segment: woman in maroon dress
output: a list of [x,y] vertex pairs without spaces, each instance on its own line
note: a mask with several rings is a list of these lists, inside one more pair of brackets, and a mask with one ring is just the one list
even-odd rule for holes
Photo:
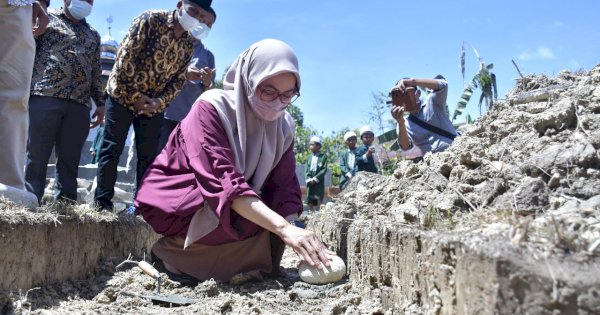
[[188,115],[173,131],[165,148],[156,159],[143,178],[135,202],[137,212],[163,237],[155,243],[152,249],[153,258],[173,279],[192,284],[197,281],[213,278],[220,281],[227,281],[236,274],[245,273],[259,278],[265,274],[277,274],[285,245],[291,246],[301,259],[314,266],[329,265],[329,259],[334,253],[326,249],[313,232],[299,228],[290,223],[302,213],[301,193],[295,171],[296,164],[293,151],[294,121],[285,110],[299,93],[301,83],[296,55],[288,45],[278,40],[267,39],[254,44],[237,58],[226,75],[223,90],[211,90],[204,93],[197,101]]

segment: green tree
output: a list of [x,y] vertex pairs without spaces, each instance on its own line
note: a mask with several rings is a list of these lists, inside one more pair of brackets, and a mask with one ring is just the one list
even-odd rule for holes
[[294,149],[296,161],[297,163],[304,164],[310,155],[309,146],[310,138],[315,135],[320,136],[322,140],[322,152],[328,159],[328,166],[332,176],[332,185],[337,186],[339,184],[341,173],[339,166],[339,153],[346,148],[345,142],[343,138],[344,133],[348,131],[350,128],[345,128],[339,131],[332,132],[330,135],[323,135],[323,132],[316,129],[311,126],[305,126],[303,113],[298,106],[291,104],[287,110],[292,116],[295,122],[295,140]]
[[372,92],[372,103],[369,112],[367,112],[367,123],[372,125],[375,129],[376,133],[381,134],[385,133],[386,129],[388,130],[395,127],[395,120],[391,116],[391,112],[390,114],[391,107],[388,103],[389,98],[388,94],[380,91],[381,92]]

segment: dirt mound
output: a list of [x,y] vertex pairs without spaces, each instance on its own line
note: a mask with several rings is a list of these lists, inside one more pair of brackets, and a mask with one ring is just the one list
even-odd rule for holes
[[600,66],[587,73],[563,72],[555,78],[529,76],[519,80],[505,102],[496,104],[493,110],[465,129],[448,151],[424,156],[423,162],[401,161],[392,178],[371,174],[359,174],[333,204],[329,204],[309,225],[347,260],[351,281],[381,289],[384,308],[404,312],[429,313],[553,313],[591,313],[600,312],[600,292],[597,288],[600,277]]
[[564,72],[552,80],[544,76],[522,78],[504,103],[498,103],[491,112],[466,129],[447,152],[426,155],[423,162],[415,164],[410,161],[401,161],[394,175],[398,180],[392,178],[370,177],[355,181],[336,202],[336,208],[356,209],[356,218],[368,218],[378,214],[388,216],[398,221],[438,230],[460,230],[480,228],[487,223],[493,223],[493,229],[504,235],[512,234],[514,242],[519,243],[528,239],[528,245],[537,245],[540,250],[574,253],[589,251],[600,236],[600,66],[587,73],[575,74]]

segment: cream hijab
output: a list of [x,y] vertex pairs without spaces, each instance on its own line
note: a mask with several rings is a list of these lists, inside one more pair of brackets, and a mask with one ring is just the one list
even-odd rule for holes
[[199,99],[211,103],[217,111],[226,132],[231,148],[234,152],[236,165],[255,192],[260,195],[263,186],[270,172],[279,162],[282,156],[293,142],[294,136],[294,122],[290,114],[286,112],[279,118],[271,122],[262,120],[255,116],[249,103],[249,97],[253,95],[260,83],[267,79],[279,74],[289,72],[296,76],[298,90],[300,86],[300,80],[297,57],[291,47],[281,41],[273,39],[265,39],[252,45],[236,59],[227,72],[224,81],[224,90],[210,90],[202,94]]

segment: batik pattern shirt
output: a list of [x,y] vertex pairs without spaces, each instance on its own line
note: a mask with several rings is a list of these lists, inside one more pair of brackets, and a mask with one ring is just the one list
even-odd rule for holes
[[101,41],[98,32],[94,29],[84,20],[77,23],[69,19],[61,8],[48,13],[49,21],[48,27],[44,34],[36,38],[36,52],[32,78],[31,95],[47,96],[75,101],[90,107],[90,98],[99,106],[104,105],[103,93],[101,79],[100,52],[100,45]]
[[135,18],[117,53],[117,59],[108,81],[107,93],[120,104],[136,112],[134,104],[142,94],[159,100],[160,104],[158,112],[163,112],[167,106],[181,89],[185,81],[185,74],[187,66],[191,59],[195,40],[186,32],[178,39],[175,35],[175,20],[174,15],[177,11],[147,11]]
[[33,4],[34,0],[8,0],[8,5],[13,6],[29,6]]

